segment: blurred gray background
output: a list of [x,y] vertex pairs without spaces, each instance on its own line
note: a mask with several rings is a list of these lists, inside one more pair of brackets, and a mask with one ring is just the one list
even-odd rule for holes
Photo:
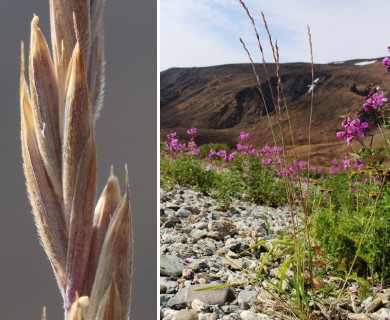
[[[111,163],[120,180],[122,189],[124,185],[124,164],[128,163],[129,169],[134,225],[135,249],[135,268],[133,284],[131,319],[157,319],[157,229],[156,225],[157,199],[157,142],[157,2],[150,0],[139,1],[107,0],[105,12],[106,66],[106,82],[104,108],[97,123],[96,132],[98,155],[98,197],[108,176]],[[42,307],[47,306],[47,320],[63,319],[61,298],[46,256],[37,238],[30,206],[27,199],[23,174],[20,143],[19,84],[19,69],[20,43],[22,39],[28,47],[30,23],[34,13],[40,17],[40,26],[49,42],[49,0],[0,0],[0,7],[0,151],[0,319],[19,320],[40,319]]]

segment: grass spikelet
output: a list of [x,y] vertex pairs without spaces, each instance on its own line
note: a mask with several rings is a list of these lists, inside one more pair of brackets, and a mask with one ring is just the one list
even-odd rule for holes
[[118,320],[122,319],[121,314],[121,300],[119,291],[115,281],[113,279],[110,285],[107,289],[99,305],[96,317],[96,319],[107,320]]
[[129,185],[126,170],[126,192],[119,204],[109,224],[108,228],[102,248],[93,286],[91,296],[90,309],[91,315],[97,314],[100,302],[103,298],[107,290],[113,283],[118,287],[121,309],[125,312],[129,311],[132,266],[133,254],[132,249],[131,212],[129,196]]
[[[29,85],[25,78],[25,68],[24,47],[22,43],[20,88],[22,153],[27,189],[39,237],[53,269],[64,303],[65,319],[83,320],[90,319],[128,319],[132,266],[132,249],[131,216],[128,176],[126,167],[126,194],[121,198],[118,179],[112,173],[95,208],[97,167],[94,125],[103,97],[104,73],[103,28],[103,0],[68,1],[50,0],[52,55],[38,24],[40,19],[34,15],[31,25],[31,35],[28,65]],[[46,320],[45,309],[41,318]]]
[[27,189],[32,207],[36,225],[43,246],[54,270],[61,293],[64,295],[65,289],[66,258],[67,242],[65,219],[61,204],[54,194],[51,183],[46,173],[43,159],[38,147],[37,137],[40,133],[36,129],[31,103],[27,86],[24,76],[24,62],[23,47],[22,45],[21,70],[21,139],[24,171],[26,178]]
[[89,260],[89,266],[88,289],[91,290],[98,263],[101,250],[108,227],[110,221],[121,199],[119,182],[113,173],[113,168],[111,168],[110,175],[105,187],[99,199],[94,212],[93,230],[90,255]]

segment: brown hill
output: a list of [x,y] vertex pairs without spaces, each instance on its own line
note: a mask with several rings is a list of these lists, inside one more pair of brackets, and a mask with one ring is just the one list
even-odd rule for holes
[[[251,64],[234,64],[200,68],[174,68],[161,72],[161,93],[160,118],[162,139],[168,131],[176,131],[181,137],[185,137],[185,129],[197,126],[199,134],[197,140],[199,144],[209,142],[225,142],[234,147],[239,131],[244,130],[251,132],[252,143],[258,147],[274,143],[267,115],[267,109],[270,114],[270,121],[277,138],[277,144],[281,145],[278,121],[273,100],[277,101],[277,79],[274,64],[267,64],[272,93],[262,65],[256,65],[264,98],[260,95]],[[371,83],[380,85],[385,92],[390,91],[390,79],[381,63],[382,59],[378,58],[375,63],[358,65],[365,60],[357,60],[326,64],[315,64],[314,69],[314,78],[316,79],[311,132],[311,143],[312,163],[328,165],[331,158],[343,156],[347,151],[346,144],[336,138],[336,132],[341,129],[339,116],[349,111],[361,110],[367,88]],[[299,157],[306,158],[308,149],[308,139],[311,97],[310,88],[312,81],[310,64],[302,63],[290,63],[280,65],[285,100],[281,100],[282,115],[280,122],[283,129],[287,149],[291,150],[292,145],[284,102],[286,102],[291,121],[296,149]],[[371,128],[376,128],[373,119],[368,119]],[[371,129],[371,133],[376,133],[375,129]]]

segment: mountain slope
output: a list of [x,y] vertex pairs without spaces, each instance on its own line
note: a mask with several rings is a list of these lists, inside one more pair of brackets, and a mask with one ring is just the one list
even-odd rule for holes
[[[269,126],[271,122],[278,145],[280,143],[279,123],[283,129],[287,148],[291,149],[292,144],[284,105],[287,104],[292,126],[296,148],[299,157],[306,158],[308,149],[308,139],[311,99],[311,65],[304,63],[290,63],[279,66],[283,84],[284,100],[282,95],[278,106],[277,89],[277,79],[274,64],[267,64],[268,81],[262,65],[256,65],[261,85],[262,97],[258,89],[256,80],[250,64],[238,64],[199,68],[174,68],[161,72],[160,113],[161,132],[163,136],[170,131],[176,131],[184,139],[186,128],[197,127],[199,133],[197,143],[214,142],[226,142],[233,146],[240,131],[245,130],[251,132],[252,142],[257,148],[267,144],[273,144],[273,137]],[[344,155],[347,150],[344,142],[337,140],[336,133],[340,128],[340,115],[345,114],[347,109],[353,112],[360,110],[370,83],[379,84],[385,91],[390,88],[390,79],[381,63],[382,59],[378,58],[375,62],[367,64],[362,60],[357,60],[327,64],[314,65],[314,100],[311,133],[311,145],[312,161],[318,164],[328,164],[332,157]],[[274,111],[281,106],[282,116],[280,121]],[[368,119],[371,128],[375,127],[373,120]],[[271,116],[268,121],[267,110]]]

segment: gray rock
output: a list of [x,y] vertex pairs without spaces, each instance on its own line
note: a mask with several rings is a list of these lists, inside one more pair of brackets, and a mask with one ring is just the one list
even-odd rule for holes
[[205,311],[209,306],[210,305],[198,299],[194,299],[191,304],[191,308],[197,311]]
[[215,220],[219,219],[220,215],[216,212],[212,212],[210,213],[209,213],[207,217],[208,217],[209,220]]
[[231,313],[231,314],[223,316],[221,320],[241,320],[241,318],[239,314],[235,313]]
[[225,246],[226,247],[223,247],[217,250],[216,253],[217,255],[222,256],[224,257],[230,250],[229,248]]
[[243,242],[239,241],[238,241],[235,239],[228,239],[231,240],[236,240],[232,243],[228,243],[228,241],[226,241],[226,246],[229,246],[229,249],[233,252],[239,254],[240,254],[245,250],[249,248],[249,245]]
[[384,301],[389,301],[390,299],[390,294],[382,293],[378,293],[376,296],[376,298],[378,298]]
[[276,226],[278,227],[275,227],[273,231],[276,237],[277,236],[278,236],[284,233],[285,227],[281,226]]
[[172,320],[198,320],[197,312],[194,310],[181,310],[173,315]]
[[198,207],[192,206],[188,206],[184,208],[192,213],[190,214],[197,215],[200,213],[200,209]]
[[168,301],[175,295],[171,294],[160,294],[160,306],[167,306]]
[[366,314],[358,313],[348,313],[347,315],[347,319],[352,320],[370,320],[370,316],[369,318]]
[[169,255],[160,255],[160,275],[170,277],[180,276],[185,266],[181,261],[181,259],[175,256]]
[[265,314],[257,313],[252,312],[252,311],[247,310],[240,313],[240,316],[242,320],[273,320],[271,317]]
[[381,308],[376,312],[372,314],[371,315],[372,319],[377,320],[383,320],[387,318],[388,319],[390,319],[390,309],[388,308]]
[[219,319],[216,317],[218,316],[213,313],[203,313],[198,315],[198,320],[215,320]]
[[[213,250],[211,251],[216,251],[221,245],[221,243],[213,239],[207,238],[202,241],[203,249],[206,249],[206,251]],[[213,253],[214,255],[214,252]]]
[[161,243],[167,244],[171,244],[175,242],[173,238],[168,234],[163,234],[161,237]]
[[224,314],[224,313],[219,307],[219,305],[211,305],[210,307],[210,311],[218,317],[216,318],[221,318]]
[[231,259],[236,259],[240,258],[240,254],[239,256],[238,254],[234,252],[229,250],[226,255],[226,258]]
[[172,228],[176,226],[177,224],[181,224],[181,222],[180,218],[179,218],[175,216],[171,215],[172,216],[169,216],[165,223],[164,223],[162,227],[165,228]]
[[362,301],[361,305],[366,309],[369,304],[373,301],[373,297],[371,296],[367,298]]
[[189,269],[184,269],[182,272],[182,278],[185,279],[193,279],[194,275],[194,274],[193,270]]
[[208,225],[206,222],[201,221],[199,222],[198,222],[194,224],[194,228],[201,230],[206,229],[207,229]]
[[222,311],[228,314],[238,311],[241,308],[238,305],[234,304],[231,304],[227,305],[221,306]]
[[162,320],[172,320],[174,314],[178,312],[179,311],[177,311],[170,309],[165,309],[167,310],[163,310],[163,316],[164,316]]
[[214,239],[218,240],[222,240],[227,236],[232,236],[236,234],[237,234],[237,230],[233,222],[232,222],[228,220],[221,220],[223,219],[215,221],[210,221],[208,225],[208,229],[209,231],[208,236]]
[[229,302],[235,299],[234,291],[230,288],[223,288],[215,290],[196,291],[194,290],[210,287],[210,285],[204,285],[198,284],[200,285],[193,285],[184,289],[186,289],[185,300],[188,306],[190,306],[193,300],[197,299],[201,301],[210,305],[223,305],[227,302]]
[[207,264],[203,261],[193,261],[192,263],[187,266],[189,268],[195,272],[203,271],[208,268]]
[[243,309],[247,309],[249,308],[249,304],[252,300],[256,298],[257,294],[256,291],[241,290],[238,295],[237,299],[238,303]]
[[367,313],[372,313],[378,310],[384,306],[382,299],[378,298],[375,299],[367,305],[366,310]]
[[185,295],[186,293],[186,289],[188,288],[181,288],[183,289],[179,289],[177,293],[169,299],[166,305],[170,308],[177,310],[184,309],[186,305]]
[[178,217],[187,218],[190,214],[191,216],[191,211],[187,210],[183,208],[180,208],[176,213]]
[[176,224],[174,223],[170,220],[169,220],[165,222],[164,222],[161,227],[165,229],[172,228],[174,228]]
[[207,230],[203,229],[193,229],[191,232],[191,237],[195,239],[199,239],[206,238],[207,236]]
[[169,279],[164,277],[160,277],[160,291],[162,286],[165,287],[165,293],[173,293],[177,292],[178,287],[178,283],[175,281],[169,280]]
[[180,208],[181,207],[172,203],[170,205],[169,202],[166,206],[167,209],[171,209],[173,211],[178,211]]
[[221,262],[222,264],[232,270],[242,270],[242,259],[227,259],[223,257],[222,256]]

